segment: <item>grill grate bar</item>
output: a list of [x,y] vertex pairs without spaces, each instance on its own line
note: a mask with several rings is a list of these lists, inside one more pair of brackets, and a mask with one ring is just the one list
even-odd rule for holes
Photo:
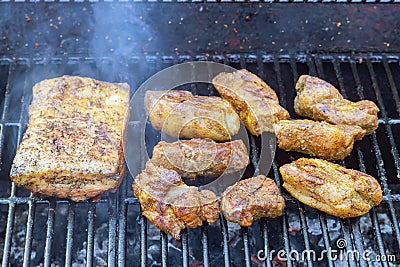
[[147,266],[147,236],[146,232],[147,228],[147,219],[143,216],[141,216],[140,223],[141,232],[140,233],[141,251],[141,266],[143,267]]
[[[286,255],[290,255],[290,244],[288,232],[287,219],[287,212],[285,211],[282,216],[282,226],[284,242],[285,249]],[[293,265],[291,260],[289,260],[286,262],[288,267],[292,267]]]
[[[125,176],[118,191],[119,193],[119,198],[117,202],[118,210],[118,265],[121,266],[125,266],[126,254],[126,223],[127,205],[124,200],[126,198],[127,176]],[[141,255],[145,255],[147,261],[147,247],[146,245],[144,253]],[[141,245],[143,245],[142,239],[141,241]],[[141,247],[142,252],[143,252],[143,248]]]
[[[374,209],[373,207],[369,213],[372,220],[373,226],[374,227],[377,240],[378,248],[381,255],[384,255],[385,251],[383,246],[383,242],[379,227],[379,224],[376,217],[375,207]],[[357,150],[359,165],[360,171],[365,172],[366,172],[366,168],[365,167],[363,154],[361,150],[357,146]],[[387,263],[385,262],[381,262],[385,265],[383,266],[387,266]]]
[[2,118],[1,116],[2,121],[5,121],[10,99],[10,91],[13,83],[11,82],[15,80],[14,77],[15,70],[16,66],[15,64],[11,64],[9,65],[8,76],[8,80],[6,86],[6,90],[4,100],[4,105],[2,113]]
[[[352,236],[354,237],[355,249],[361,254],[359,255],[364,255],[364,251],[363,242],[362,236],[359,223],[359,218],[352,218],[351,217],[350,222],[352,226],[353,233],[356,233]],[[366,261],[365,261],[364,257],[360,257],[359,259],[361,267],[364,267],[368,266]]]
[[202,225],[201,230],[202,239],[203,255],[203,265],[204,267],[208,267],[209,265],[209,258],[208,241],[208,227],[207,229],[208,224],[206,220]]
[[391,90],[392,95],[394,100],[395,100],[396,108],[397,113],[400,115],[400,99],[397,88],[395,84],[393,76],[389,66],[388,60],[386,56],[383,56],[382,60],[385,71],[388,79]]
[[293,79],[293,84],[295,85],[297,81],[299,76],[298,74],[296,60],[294,56],[292,55],[290,58],[290,65],[292,73]]
[[315,57],[315,62],[316,68],[318,75],[320,78],[325,80],[326,78],[325,79],[325,74],[323,69],[322,58],[320,56],[316,56],[318,57]]
[[350,64],[353,76],[353,78],[357,86],[357,93],[360,98],[360,99],[364,99],[364,91],[358,72],[356,63],[353,59],[352,61],[351,59]]
[[[346,251],[352,251],[353,249],[353,245],[350,233],[351,231],[348,219],[340,219],[342,234],[343,232],[343,236],[346,242]],[[356,267],[355,261],[349,258],[348,257],[347,261],[350,267]]]
[[166,233],[162,231],[160,231],[161,239],[161,262],[163,267],[167,267],[168,265],[168,237]]
[[32,235],[34,220],[35,213],[35,209],[36,205],[34,201],[33,195],[31,192],[31,196],[32,200],[29,202],[27,224],[26,229],[27,227],[25,239],[24,253],[24,257],[23,266],[26,267],[30,266],[31,249],[32,243]]
[[311,56],[307,56],[306,60],[308,69],[309,69],[309,75],[316,76],[317,74],[317,72],[313,57]]
[[117,226],[117,205],[116,194],[111,195],[109,198],[108,212],[109,218],[109,226],[108,233],[109,231],[108,250],[108,257],[107,262],[108,266],[115,266],[116,264],[116,255],[115,246],[116,242]]
[[[6,233],[4,241],[3,257],[2,262],[2,267],[6,267],[9,266],[10,249],[11,247],[12,236],[14,221],[15,209],[15,205],[12,201],[9,205],[7,222]],[[15,187],[13,184],[12,191],[15,191]]]
[[[385,255],[385,250],[381,233],[380,232],[379,224],[375,208],[374,208],[369,212],[372,219],[373,225],[375,232],[377,240],[378,246],[379,251],[380,255]],[[381,262],[384,267],[388,267],[388,263],[385,261],[383,261]]]
[[[310,242],[308,234],[308,228],[305,213],[304,206],[302,203],[298,202],[298,206],[300,217],[301,228],[304,241],[305,249],[306,251],[310,251],[311,250],[310,246]],[[307,266],[313,266],[313,264],[311,260],[311,258],[307,258]]]
[[264,251],[266,260],[264,262],[266,266],[267,267],[272,267],[271,260],[269,257],[270,253],[270,248],[269,250],[270,245],[269,243],[268,232],[266,222],[267,219],[265,218],[261,218],[260,221],[262,237],[263,237],[264,247],[263,251]]
[[275,72],[278,84],[279,100],[282,106],[285,107],[286,107],[286,95],[281,74],[280,64],[277,58],[275,56],[274,59],[274,72]]
[[87,249],[86,262],[86,266],[93,266],[94,245],[94,219],[94,215],[96,211],[96,209],[94,203],[90,203],[89,206],[88,215],[87,242]]
[[74,227],[75,207],[75,203],[71,201],[69,203],[68,209],[67,226],[66,245],[65,265],[66,266],[72,266],[72,259],[73,247],[74,231]]
[[245,265],[246,267],[250,267],[251,265],[251,260],[249,244],[248,235],[248,228],[246,227],[241,227],[243,242],[245,258]]
[[44,254],[44,266],[46,267],[50,267],[51,265],[51,259],[52,243],[54,231],[54,227],[55,209],[55,201],[56,200],[52,199],[49,204],[48,209],[47,227],[46,236],[46,240]]
[[366,60],[366,61],[370,76],[372,83],[372,87],[375,93],[382,117],[385,119],[387,119],[387,114],[383,101],[382,97],[379,91],[379,88],[375,72],[372,65],[371,61],[368,57]]
[[189,265],[189,258],[188,241],[188,233],[187,229],[183,229],[185,230],[182,230],[182,235],[181,239],[182,243],[182,264],[184,267],[188,267]]
[[229,242],[228,227],[226,219],[224,218],[222,214],[220,214],[220,221],[222,233],[223,243],[223,250],[225,266],[227,267],[230,266],[230,259]]
[[342,95],[344,98],[348,98],[347,91],[346,93],[346,88],[344,84],[344,80],[341,69],[340,68],[340,62],[335,56],[331,61],[332,64],[334,68],[336,76],[339,86],[339,90]]

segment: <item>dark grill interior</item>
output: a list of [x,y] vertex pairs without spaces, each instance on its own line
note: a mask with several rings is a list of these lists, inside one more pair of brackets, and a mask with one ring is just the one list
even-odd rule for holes
[[[395,255],[396,262],[377,262],[383,266],[398,266],[400,258],[400,234],[398,218],[400,218],[400,161],[398,152],[400,128],[400,63],[398,54],[307,54],[275,55],[255,54],[161,56],[161,55],[132,57],[118,63],[124,70],[117,74],[109,72],[114,63],[108,58],[72,57],[44,58],[0,58],[1,136],[0,244],[5,246],[1,252],[3,266],[82,266],[112,266],[116,265],[137,266],[359,266],[370,266],[365,260],[336,261],[326,258],[320,262],[289,260],[282,264],[274,256],[272,261],[260,261],[256,255],[263,248],[267,253],[283,249],[288,253],[292,250],[302,251],[312,249],[318,253],[330,247],[336,250],[336,241],[343,237],[347,242],[346,250],[372,251],[372,255]],[[339,219],[319,212],[299,203],[282,190],[288,204],[283,217],[274,219],[262,219],[249,228],[240,228],[235,224],[227,223],[222,217],[218,223],[184,231],[180,241],[174,240],[162,233],[140,216],[140,208],[131,188],[132,177],[127,174],[118,192],[105,194],[97,203],[74,203],[66,200],[34,197],[27,190],[17,187],[9,181],[8,174],[18,144],[27,125],[27,113],[33,84],[40,80],[65,74],[88,76],[104,80],[128,81],[134,90],[146,79],[158,71],[174,64],[192,60],[210,60],[231,65],[236,68],[244,67],[260,76],[277,91],[281,104],[289,110],[292,118],[296,118],[292,105],[295,94],[294,85],[299,75],[306,74],[316,75],[327,80],[339,88],[342,94],[351,100],[369,99],[377,103],[381,111],[379,115],[379,127],[376,133],[358,142],[350,156],[340,164],[369,173],[378,179],[384,191],[384,202],[364,216],[353,219]],[[282,182],[277,167],[303,155],[297,153],[287,153],[278,149],[269,177],[273,177],[279,186]],[[251,138],[252,146],[251,157],[257,156],[257,139]],[[200,85],[208,89],[210,94],[214,94],[212,86]]]

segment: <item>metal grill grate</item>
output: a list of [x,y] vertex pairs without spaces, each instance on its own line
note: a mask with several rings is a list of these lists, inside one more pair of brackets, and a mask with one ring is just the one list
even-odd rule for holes
[[[346,250],[371,251],[381,255],[394,254],[397,262],[382,261],[377,264],[384,266],[395,266],[400,263],[400,232],[399,228],[400,196],[400,161],[398,152],[400,128],[400,64],[399,55],[317,55],[305,54],[289,55],[245,54],[247,55],[147,56],[133,57],[117,64],[108,58],[99,59],[84,57],[56,58],[0,58],[0,92],[1,102],[0,137],[1,155],[0,226],[0,241],[4,247],[2,254],[2,266],[35,266],[39,265],[92,266],[180,266],[277,266],[280,262],[275,258],[260,262],[256,255],[261,248],[268,254],[273,250],[284,249],[288,255],[291,251],[320,250],[335,247],[335,242],[339,237],[347,241]],[[107,193],[96,203],[76,203],[59,199],[34,197],[27,190],[17,187],[9,181],[8,174],[15,151],[26,127],[31,85],[39,80],[64,74],[88,76],[105,80],[128,81],[134,89],[144,80],[159,70],[176,63],[191,60],[210,60],[231,65],[237,68],[244,67],[257,74],[275,88],[282,104],[296,118],[292,105],[295,94],[294,85],[299,75],[308,73],[325,79],[337,86],[344,96],[352,100],[371,99],[379,105],[380,111],[379,127],[376,133],[357,143],[353,152],[342,164],[374,175],[380,182],[384,191],[384,199],[381,205],[360,218],[348,219],[339,219],[326,215],[301,204],[284,192],[288,207],[281,218],[260,220],[251,227],[242,229],[220,217],[221,222],[183,231],[182,241],[175,241],[157,230],[140,215],[139,205],[130,188],[132,177],[127,174],[117,193]],[[281,182],[278,167],[302,155],[295,153],[288,153],[278,150],[269,176],[274,178],[280,188]],[[309,260],[302,261],[288,260],[285,266],[334,266],[337,262],[326,257],[322,262]],[[358,261],[341,261],[346,266],[371,266],[362,256]],[[252,157],[257,157],[257,138],[252,138]],[[138,166],[138,173],[143,166]]]

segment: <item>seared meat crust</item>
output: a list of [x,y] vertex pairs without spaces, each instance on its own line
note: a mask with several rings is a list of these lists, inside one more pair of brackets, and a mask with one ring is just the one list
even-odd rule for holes
[[356,102],[352,102],[343,98],[343,97],[335,87],[327,82],[320,79],[319,78],[306,75],[301,75],[296,85],[297,96],[295,97],[294,106],[296,113],[301,116],[311,118],[319,121],[323,120],[333,124],[344,125],[342,124],[359,126],[365,130],[367,135],[372,133],[378,128],[378,120],[377,113],[379,112],[379,108],[372,101],[364,100]]
[[64,76],[57,78],[44,80],[34,85],[32,89],[33,98],[29,108],[29,121],[32,122],[37,118],[71,118],[86,119],[98,122],[107,122],[110,126],[115,124],[120,128],[125,124],[122,123],[126,118],[128,107],[130,86],[126,83],[111,83],[100,81],[90,78],[86,78],[75,76]]
[[228,141],[239,131],[240,123],[239,118],[230,104],[230,103],[219,97],[193,96],[189,91],[183,91],[173,90],[171,91],[147,91],[145,95],[145,108],[152,126],[157,130],[161,130],[173,137],[194,138],[208,138],[217,141]]
[[242,69],[231,73],[227,73],[223,72],[214,77],[212,81],[213,85],[223,98],[230,102],[247,128],[252,134],[257,136],[264,132],[274,132],[274,124],[283,119],[289,119],[289,113],[282,107],[279,104],[278,98],[274,90],[258,77],[252,73],[244,69]]
[[222,193],[221,207],[224,217],[229,221],[238,223],[242,226],[250,226],[256,220],[262,217],[266,217],[273,218],[281,215],[285,206],[284,198],[280,196],[279,189],[273,180],[262,175],[261,175],[240,181],[229,187]]
[[382,191],[380,186],[376,179],[371,176],[359,171],[345,168],[339,165],[320,159],[313,159],[301,158],[289,164],[288,163],[279,168],[284,182],[283,186],[291,195],[300,201],[314,208],[325,212],[334,216],[344,218],[360,216],[368,212],[374,206],[378,205],[382,199]]
[[275,126],[275,132],[277,139],[278,147],[287,151],[296,151],[329,160],[341,160],[348,156],[352,151],[355,140],[359,140],[365,135],[365,130],[358,126],[342,125],[335,125],[324,122],[317,122],[309,120],[280,120]]
[[180,231],[185,228],[195,228],[202,225],[205,220],[212,224],[218,219],[220,210],[219,202],[215,194],[208,190],[199,191],[197,187],[187,186],[176,171],[154,166],[149,160],[146,165],[146,169],[135,178],[132,187],[135,195],[139,200],[144,216],[152,222],[156,227],[177,239],[180,239]]
[[205,139],[192,139],[190,140],[180,140],[172,143],[168,143],[163,141],[159,142],[154,148],[151,160],[154,165],[176,171],[180,175],[187,178],[194,179],[198,175],[214,178],[220,176],[224,173],[229,174],[240,170],[246,167],[249,163],[249,158],[246,146],[241,139],[230,142],[222,143],[217,143],[211,140]]
[[64,76],[57,78],[41,81],[33,87],[33,98],[30,108],[29,124],[14,159],[10,175],[11,180],[18,185],[24,186],[35,193],[80,201],[98,198],[101,193],[118,188],[124,174],[122,144],[124,127],[129,105],[129,86],[125,84],[114,84],[81,77]]

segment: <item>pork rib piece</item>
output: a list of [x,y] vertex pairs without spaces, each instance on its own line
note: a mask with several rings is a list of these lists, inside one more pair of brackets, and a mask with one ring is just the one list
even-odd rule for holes
[[242,226],[250,226],[256,220],[262,217],[266,217],[273,218],[281,215],[285,206],[284,198],[280,196],[279,189],[273,180],[262,175],[261,175],[240,181],[229,187],[222,193],[221,207],[224,217],[229,221],[238,223]]
[[335,87],[329,83],[316,77],[305,75],[301,75],[296,84],[297,97],[295,97],[294,104],[295,112],[301,116],[313,119],[319,121],[326,121],[332,124],[345,125],[350,125],[359,126],[365,130],[367,135],[373,133],[378,127],[378,115],[379,109],[373,101],[365,100],[354,102],[343,98],[343,97]]
[[337,217],[344,218],[360,216],[366,213],[373,207],[379,204],[382,200],[382,191],[380,186],[375,178],[360,171],[345,168],[339,165],[321,159],[301,158],[291,163],[283,165],[280,169],[284,183],[283,186],[291,195],[303,203]]
[[289,151],[296,151],[329,160],[342,160],[350,154],[353,149],[355,140],[360,140],[365,134],[365,130],[358,126],[344,125],[335,125],[325,122],[317,122],[309,120],[280,120],[275,126],[275,132],[277,139],[277,143],[280,148]]
[[238,171],[246,167],[249,163],[249,158],[246,146],[241,139],[229,142],[220,143],[207,139],[192,139],[190,140],[181,140],[171,143],[161,141],[154,147],[151,162],[157,166],[177,171],[179,175],[186,178],[193,179],[198,175],[213,178]]
[[148,161],[145,168],[134,180],[132,187],[135,195],[139,200],[144,216],[152,222],[156,227],[177,239],[180,239],[180,230],[187,228],[195,228],[202,225],[203,221],[214,222],[219,218],[220,209],[218,200],[215,194],[211,191],[207,190],[199,191],[197,187],[191,186],[187,186],[177,172],[160,167],[156,167],[151,161]]
[[29,112],[29,123],[12,165],[10,179],[18,185],[24,186],[34,193],[81,201],[89,199],[95,200],[104,192],[116,189],[122,180],[124,171],[123,164],[124,159],[122,147],[123,133],[129,106],[129,84],[103,82],[92,79],[73,76],[64,76],[57,78],[41,81],[33,87],[33,98]]
[[279,105],[278,98],[274,90],[258,77],[245,69],[241,69],[231,73],[222,72],[213,78],[212,82],[214,86],[223,98],[229,101],[233,106],[246,127],[253,135],[258,136],[263,132],[274,132],[274,124],[283,119],[290,119],[288,111]]

